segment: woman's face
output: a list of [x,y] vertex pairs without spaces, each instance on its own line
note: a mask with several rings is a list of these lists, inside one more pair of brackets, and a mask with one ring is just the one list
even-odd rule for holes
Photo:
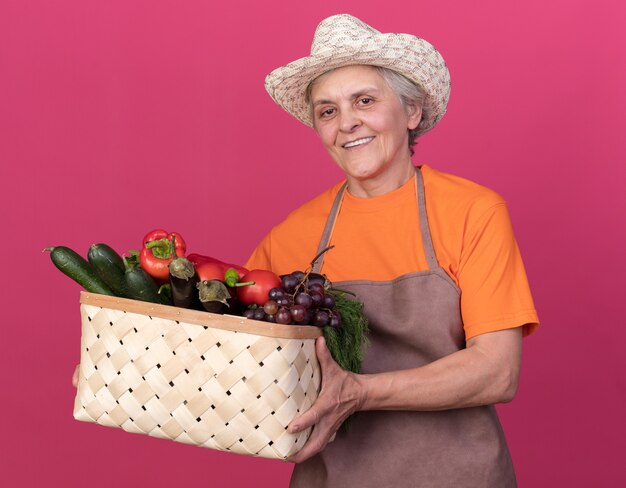
[[351,194],[365,197],[388,192],[402,185],[414,173],[408,145],[408,130],[417,127],[421,114],[419,107],[404,107],[400,99],[378,72],[372,66],[356,65],[339,68],[319,77],[312,86],[311,93],[314,127],[331,156],[347,176]]

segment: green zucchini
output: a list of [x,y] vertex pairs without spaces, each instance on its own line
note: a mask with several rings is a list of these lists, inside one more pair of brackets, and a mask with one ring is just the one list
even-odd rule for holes
[[98,276],[109,286],[116,296],[124,298],[131,298],[125,279],[125,274],[126,268],[122,257],[116,251],[106,244],[93,244],[88,251],[88,260]]
[[50,251],[51,260],[58,269],[78,283],[86,290],[90,292],[114,296],[114,294],[110,287],[98,276],[90,264],[81,256],[71,249],[65,246],[58,246],[45,249],[45,251]]
[[138,300],[169,305],[171,304],[169,298],[164,294],[158,292],[159,288],[153,278],[149,275],[139,266],[135,266],[126,270],[125,275],[125,282],[130,298]]

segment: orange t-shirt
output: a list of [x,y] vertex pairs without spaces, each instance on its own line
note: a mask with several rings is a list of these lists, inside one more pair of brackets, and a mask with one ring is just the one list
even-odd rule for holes
[[[488,332],[523,326],[525,336],[536,329],[538,321],[519,250],[514,236],[505,202],[497,193],[462,178],[442,173],[423,164],[421,168],[424,180],[426,207],[433,244],[438,262],[461,289],[461,309],[466,339]],[[351,280],[387,281],[407,273],[428,269],[422,242],[415,190],[415,176],[401,187],[389,193],[373,198],[356,198],[346,191],[330,240],[334,248],[325,254],[322,272],[334,283]],[[270,269],[279,275],[306,269],[315,255],[334,199],[342,185],[342,181],[293,212],[267,235],[255,250],[245,267]]]

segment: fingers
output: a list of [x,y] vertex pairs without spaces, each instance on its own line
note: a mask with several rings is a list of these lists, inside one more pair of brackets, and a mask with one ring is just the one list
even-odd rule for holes
[[303,448],[297,453],[293,456],[287,459],[287,461],[295,463],[299,463],[304,461],[315,455],[320,452],[325,448],[328,441],[327,440],[323,440],[312,435],[307,442]]
[[325,337],[321,336],[317,338],[315,345],[316,349],[316,354],[318,358],[318,361],[322,361],[327,362],[329,359],[333,360],[328,349],[325,342]]
[[316,424],[320,416],[317,408],[314,406],[302,414],[297,417],[289,424],[288,429],[290,433],[297,433],[302,431]]
[[323,376],[324,371],[334,367],[339,367],[333,358],[326,344],[324,337],[319,337],[316,341],[315,345],[316,349],[316,355],[322,371]]
[[345,381],[348,374],[335,362],[326,345],[324,338],[320,337],[316,341],[316,354],[320,365],[322,380],[322,385],[320,393],[315,403],[310,409],[294,419],[288,428],[290,433],[297,433],[313,427],[310,437],[302,449],[287,461],[296,463],[302,462],[322,451],[334,436],[345,418],[350,414],[350,406],[342,401],[342,393],[345,389]]
[[77,365],[75,368],[75,369],[72,376],[72,384],[75,388],[78,386],[79,376],[79,366],[81,365]]
[[309,438],[301,450],[293,456],[286,460],[290,462],[300,463],[319,453],[326,447],[328,443],[333,441],[341,422],[337,423],[333,423],[330,419],[326,418],[315,424],[313,429]]
[[[290,433],[295,433],[300,432],[316,424],[319,418],[325,414],[325,411],[319,411],[321,402],[317,402],[308,410],[293,420],[288,427]],[[322,336],[317,339],[315,344],[317,357],[320,364],[322,380],[323,380],[325,374],[334,362],[327,347],[326,346],[324,337]],[[322,383],[322,390],[319,395],[322,396],[324,392],[324,386]]]

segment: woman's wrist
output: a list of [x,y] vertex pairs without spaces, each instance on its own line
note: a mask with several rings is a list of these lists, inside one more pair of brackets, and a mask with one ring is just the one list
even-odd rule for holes
[[348,416],[358,411],[364,410],[363,406],[366,402],[367,392],[364,387],[364,383],[362,379],[362,375],[345,371],[346,375],[342,382],[341,391],[338,399],[339,403],[343,405],[343,409],[347,414]]
[[354,383],[354,388],[356,392],[355,399],[355,412],[360,411],[372,410],[376,408],[372,404],[373,395],[371,390],[373,377],[377,375],[367,374],[353,374],[351,376]]

